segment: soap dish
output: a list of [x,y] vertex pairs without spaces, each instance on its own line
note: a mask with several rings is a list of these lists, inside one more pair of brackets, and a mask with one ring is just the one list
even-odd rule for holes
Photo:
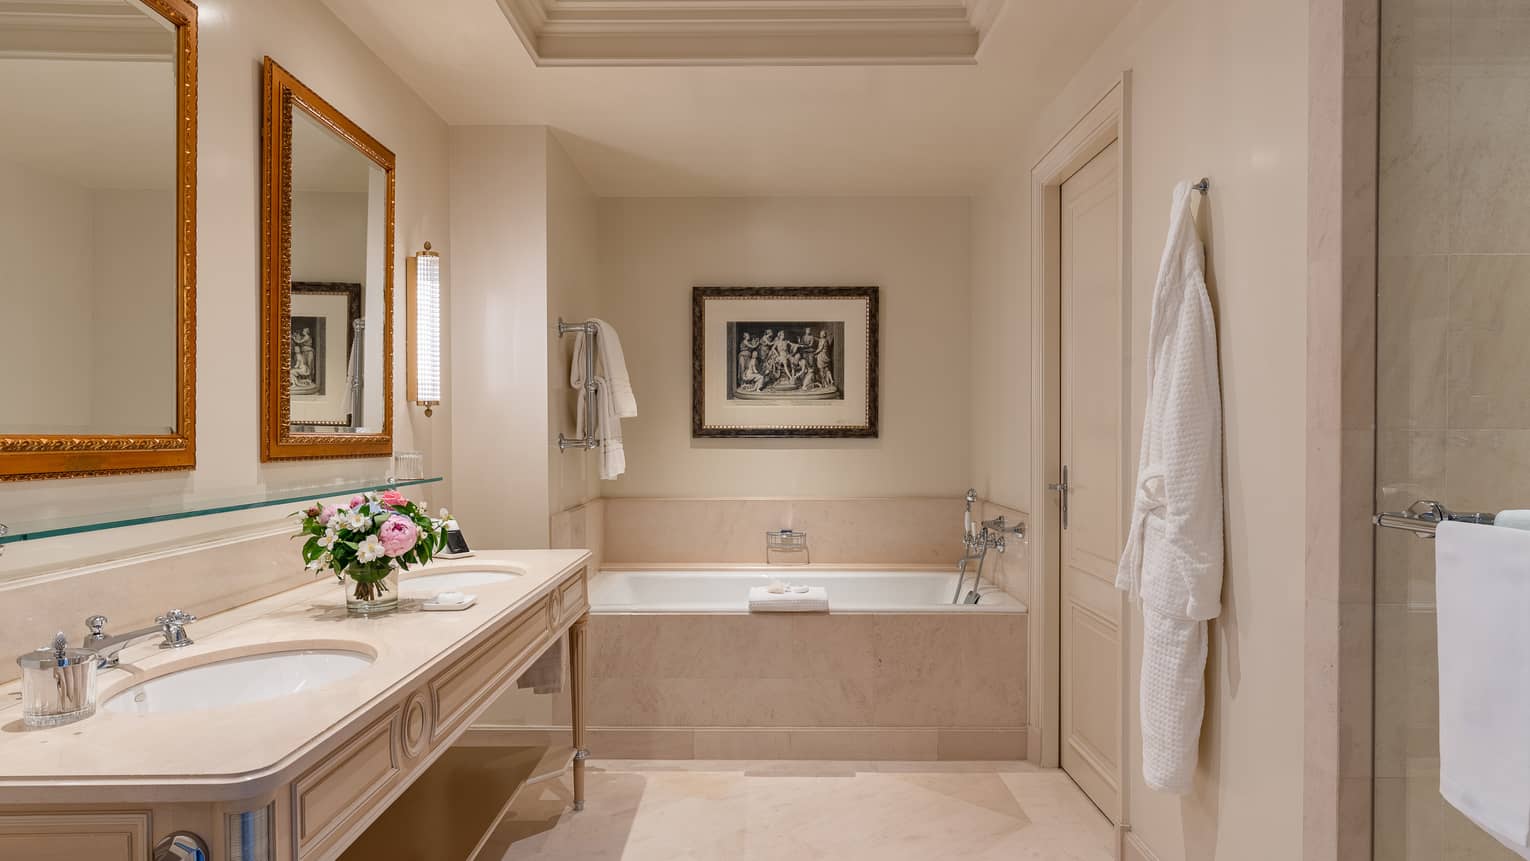
[[476,603],[476,595],[464,595],[463,601],[452,603],[439,603],[433,599],[425,601],[420,605],[423,611],[443,612],[458,611],[467,609]]

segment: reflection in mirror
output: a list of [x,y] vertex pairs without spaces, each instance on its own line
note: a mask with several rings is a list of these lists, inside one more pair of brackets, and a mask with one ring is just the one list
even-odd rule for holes
[[7,324],[0,345],[0,366],[5,369],[6,393],[0,400],[0,435],[174,435],[178,427],[177,336],[177,152],[177,29],[166,17],[127,0],[38,0],[0,9],[0,207],[0,299]]
[[268,57],[264,63],[263,184],[264,273],[263,278],[262,459],[391,456],[391,317],[393,233],[394,154]]
[[304,111],[296,110],[292,115],[291,249],[290,372],[289,376],[290,428],[293,433],[330,432],[381,433],[383,385],[377,377],[382,366],[382,340],[386,173],[375,163]]

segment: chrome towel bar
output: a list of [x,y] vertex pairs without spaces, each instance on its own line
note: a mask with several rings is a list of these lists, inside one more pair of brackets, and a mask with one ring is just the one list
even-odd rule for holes
[[1434,538],[1437,525],[1444,520],[1489,525],[1495,523],[1496,515],[1490,512],[1455,512],[1432,500],[1417,500],[1403,512],[1384,512],[1373,515],[1373,523],[1378,527],[1396,529],[1412,532],[1419,537]]
[[585,369],[584,382],[585,412],[585,435],[582,439],[565,437],[561,432],[558,438],[559,451],[564,451],[570,448],[595,449],[600,445],[594,431],[597,415],[597,403],[596,362],[598,327],[593,321],[576,324],[567,324],[560,317],[557,322],[557,332],[560,337],[572,333],[582,334],[586,336],[584,353]]

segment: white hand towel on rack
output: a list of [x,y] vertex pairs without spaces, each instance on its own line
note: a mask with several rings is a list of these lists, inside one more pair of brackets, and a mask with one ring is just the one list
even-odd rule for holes
[[[597,412],[593,419],[586,414],[586,398],[582,396],[577,399],[576,420],[576,435],[582,439],[586,434],[586,422],[593,420],[593,433],[599,444],[601,456],[599,474],[600,480],[614,480],[625,472],[625,458],[620,419],[616,414],[610,384],[600,376],[593,379],[596,387],[595,402]],[[577,370],[570,377],[579,379],[578,389],[583,392],[582,372]]]
[[[625,418],[637,417],[638,412],[619,337],[615,329],[608,323],[597,318],[592,318],[588,321],[597,327],[596,346],[598,363],[596,375],[609,381],[612,392],[612,400],[618,417]],[[572,362],[571,385],[581,389],[583,381],[575,382],[576,375],[582,378],[585,361],[584,352],[587,348],[587,337],[583,332],[576,334]]]
[[1530,628],[1525,621],[1530,615],[1530,533],[1518,529],[1445,521],[1436,530],[1436,571],[1441,793],[1447,801],[1521,857],[1530,859]]

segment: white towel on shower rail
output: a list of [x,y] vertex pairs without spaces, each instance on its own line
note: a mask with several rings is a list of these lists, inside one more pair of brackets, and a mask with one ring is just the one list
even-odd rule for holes
[[[617,402],[617,386],[597,370],[595,403],[596,416],[587,416],[587,399],[583,394],[585,386],[585,335],[581,333],[577,335],[570,373],[570,386],[579,393],[576,397],[576,436],[582,438],[586,435],[587,422],[594,421],[593,432],[599,443],[600,454],[599,475],[600,480],[614,480],[625,472],[625,458],[620,419],[623,414]],[[603,327],[599,336],[600,352],[605,354],[607,341],[615,342],[616,361],[621,362],[621,351],[613,330],[599,321],[592,321]],[[631,399],[630,384],[626,389],[631,412],[626,415],[636,415],[636,403]],[[610,338],[605,337],[609,330]]]
[[810,587],[806,593],[785,592],[781,593],[770,593],[766,586],[751,587],[749,594],[749,612],[830,612],[826,587]]
[[1436,580],[1441,794],[1450,804],[1523,858],[1530,858],[1530,627],[1530,533],[1517,529],[1446,521],[1436,531]]
[[[596,377],[609,381],[615,413],[619,418],[630,418],[639,415],[618,333],[612,325],[596,317],[589,321],[597,326],[597,362]],[[580,331],[576,336],[573,354],[570,382],[574,388],[581,388],[585,364],[586,335]]]
[[1183,181],[1174,188],[1169,231],[1154,292],[1147,352],[1147,400],[1129,533],[1115,582],[1142,605],[1144,641],[1141,676],[1142,769],[1148,787],[1182,794],[1191,791],[1203,715],[1207,622],[1219,614],[1223,572],[1223,520],[1221,411],[1215,322],[1203,274],[1204,250],[1191,212],[1191,184]]

